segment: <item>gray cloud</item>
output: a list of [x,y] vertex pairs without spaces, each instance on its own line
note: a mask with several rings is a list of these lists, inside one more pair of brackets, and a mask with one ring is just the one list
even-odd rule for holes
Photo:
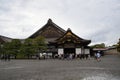
[[6,0],[0,0],[0,35],[2,35],[14,38],[26,38],[32,34],[40,28],[47,22],[48,18],[50,18],[58,25],[66,30],[67,28],[71,28],[74,33],[83,38],[92,40],[92,44],[105,42],[108,46],[109,45],[116,43],[119,38],[120,38],[119,33],[120,35],[120,26],[119,28],[120,22],[119,24],[120,18],[120,1],[118,0],[74,0],[10,0],[12,1]]

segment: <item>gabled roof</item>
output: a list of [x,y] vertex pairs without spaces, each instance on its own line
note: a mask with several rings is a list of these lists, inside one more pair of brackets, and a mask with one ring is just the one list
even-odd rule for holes
[[[43,34],[48,28],[52,29],[51,28],[57,29],[56,30],[59,34],[59,36],[57,37],[59,37],[65,33],[66,31],[57,25],[50,19],[49,19],[47,23],[41,28],[28,38],[34,38],[39,36],[43,36],[46,37],[47,35],[48,34]],[[56,35],[55,33],[54,35]]]
[[108,50],[108,48],[93,48],[94,51],[103,51]]
[[12,38],[10,38],[3,36],[0,35],[0,42],[11,42],[12,40]]
[[0,43],[4,43],[5,42],[0,36]]
[[56,40],[58,44],[61,44],[66,42],[67,39],[68,42],[71,41],[74,43],[83,44],[88,45],[91,41],[92,40],[88,40],[81,38],[75,34],[70,30],[70,29],[69,27],[65,34]]
[[[14,39],[16,38],[11,38],[4,36],[0,35],[0,43],[3,43],[10,42]],[[18,39],[23,43],[25,39]]]

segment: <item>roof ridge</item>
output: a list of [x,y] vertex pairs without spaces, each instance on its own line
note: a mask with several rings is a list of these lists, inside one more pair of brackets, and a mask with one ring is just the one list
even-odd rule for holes
[[54,25],[59,29],[63,31],[63,32],[67,32],[62,28],[58,26],[58,25],[53,22],[52,21],[53,25]]
[[38,30],[29,37],[30,38],[32,38],[36,33],[37,35],[39,31],[39,34],[42,30],[43,29],[46,27],[48,26],[46,25],[52,25],[61,31],[65,33],[66,31],[62,28],[60,27],[52,21],[53,20],[49,18],[46,24],[44,25]]
[[4,38],[13,39],[11,38],[6,36],[0,35],[0,38]]

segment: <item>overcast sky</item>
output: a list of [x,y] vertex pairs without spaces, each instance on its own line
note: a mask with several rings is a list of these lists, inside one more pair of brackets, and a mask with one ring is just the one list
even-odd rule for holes
[[28,37],[38,30],[39,29],[44,25],[46,24],[48,19],[51,18],[54,23],[55,23],[62,28],[66,30],[69,28],[77,35],[85,39],[89,39],[93,41],[92,42],[91,44],[95,44],[104,43],[107,45],[111,45],[117,43],[119,38],[120,38],[120,0],[0,0],[0,35],[1,35],[13,38],[18,38],[23,39]]

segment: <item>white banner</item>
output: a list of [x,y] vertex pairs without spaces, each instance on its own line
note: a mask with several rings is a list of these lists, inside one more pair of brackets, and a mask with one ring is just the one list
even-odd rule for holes
[[58,50],[58,54],[64,54],[64,52],[63,48],[59,48]]
[[81,54],[81,48],[76,48],[76,54]]
[[85,49],[85,54],[90,54],[90,50],[89,49]]

